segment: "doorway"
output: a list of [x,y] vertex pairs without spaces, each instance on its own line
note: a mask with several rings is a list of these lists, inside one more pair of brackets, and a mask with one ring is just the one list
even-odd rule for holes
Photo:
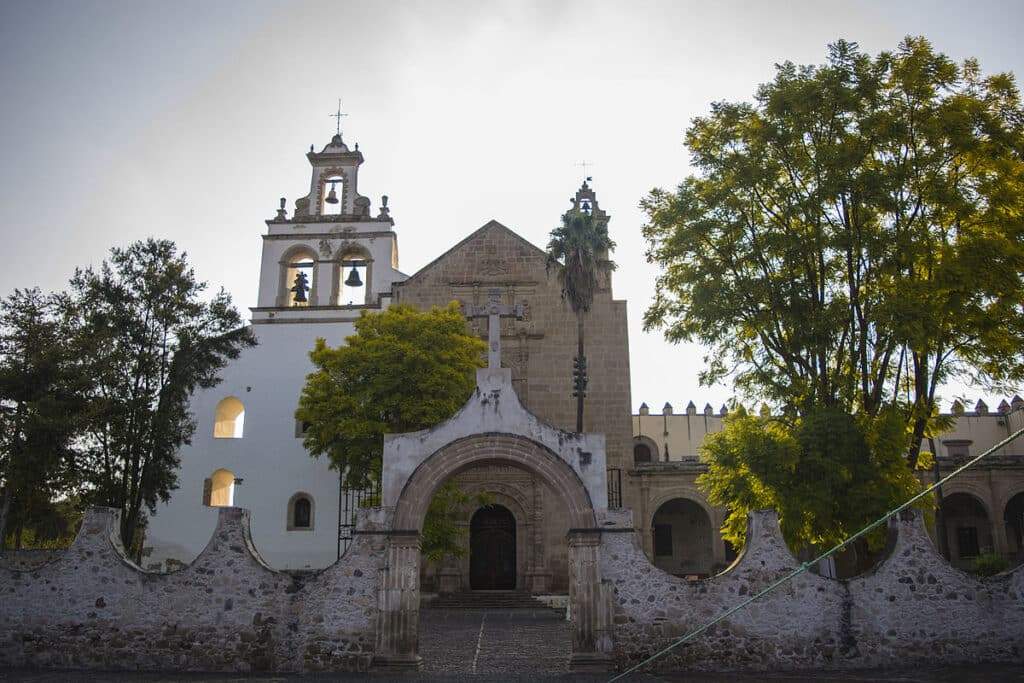
[[513,514],[506,508],[500,505],[492,505],[478,509],[470,521],[470,587],[474,590],[511,590],[516,588],[516,523]]

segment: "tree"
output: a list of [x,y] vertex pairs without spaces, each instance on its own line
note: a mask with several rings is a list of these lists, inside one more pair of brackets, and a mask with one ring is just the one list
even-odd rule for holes
[[774,81],[760,87],[753,103],[715,103],[710,115],[696,119],[685,136],[697,172],[672,192],[655,189],[644,201],[649,259],[662,267],[654,302],[645,314],[645,328],[663,327],[670,341],[695,340],[711,347],[702,379],[707,384],[732,376],[741,392],[769,400],[794,417],[825,406],[876,417],[893,405],[902,409],[909,430],[908,463],[916,466],[923,437],[937,408],[937,389],[952,378],[970,379],[992,390],[1007,390],[1024,378],[1024,358],[1018,348],[1024,328],[1024,113],[1012,74],[983,75],[973,59],[958,66],[921,38],[906,38],[897,49],[872,58],[844,40],[830,46],[827,63],[817,66],[779,65]]
[[51,537],[57,512],[55,494],[74,485],[73,445],[82,412],[83,376],[76,372],[74,347],[69,342],[67,320],[63,317],[60,297],[42,294],[38,289],[18,290],[0,303],[0,484],[0,550],[12,529],[15,547],[19,548],[25,528],[38,537]]
[[[310,356],[316,370],[307,377],[295,417],[306,426],[304,445],[312,457],[326,456],[350,487],[363,488],[380,481],[384,434],[409,432],[429,428],[453,416],[465,404],[475,387],[475,370],[483,366],[484,342],[467,332],[465,319],[455,301],[446,308],[422,312],[405,305],[395,305],[379,313],[362,313],[355,325],[356,334],[347,337],[345,345],[332,349],[320,338]],[[461,552],[454,515],[472,499],[450,482],[440,488],[429,507],[423,533],[423,551],[430,560]]]
[[586,383],[586,359],[584,351],[584,314],[590,310],[598,284],[598,265],[614,271],[616,265],[607,258],[607,253],[616,246],[608,235],[607,222],[596,218],[590,211],[573,209],[562,217],[562,225],[552,230],[547,248],[548,268],[555,268],[562,288],[562,298],[568,301],[577,319],[577,355],[574,360],[575,394],[577,401],[576,432],[583,432],[583,418]]
[[[904,461],[909,436],[901,412],[891,407],[872,417],[863,412],[855,417],[836,407],[817,407],[792,422],[776,418],[750,415],[741,409],[727,415],[722,431],[708,435],[700,449],[709,469],[697,477],[697,483],[707,494],[710,502],[730,510],[722,528],[722,537],[738,548],[745,544],[747,515],[752,510],[777,509],[782,530],[790,547],[798,551],[805,548],[834,546],[916,493],[921,487]],[[885,538],[884,531],[868,537],[876,551]]]
[[71,282],[69,307],[73,315],[82,368],[90,378],[83,453],[89,500],[121,510],[121,537],[126,547],[140,552],[145,510],[154,512],[157,501],[166,501],[177,485],[178,449],[189,443],[196,424],[188,409],[190,396],[195,389],[212,387],[219,383],[218,371],[230,360],[238,357],[242,349],[257,343],[223,289],[207,301],[202,298],[207,285],[197,280],[184,252],[179,254],[172,241],[148,239],[121,249],[115,247],[99,269],[78,269]]

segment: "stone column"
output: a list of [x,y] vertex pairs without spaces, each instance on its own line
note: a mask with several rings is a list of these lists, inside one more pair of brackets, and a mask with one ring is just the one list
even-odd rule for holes
[[602,584],[598,556],[600,545],[600,531],[595,529],[582,530],[570,530],[568,537],[569,591],[570,612],[572,621],[572,652],[570,660],[571,667],[577,670],[607,670],[611,660],[612,645],[610,597],[607,588]]
[[379,575],[378,611],[375,654],[373,661],[375,667],[402,670],[418,670],[421,666],[421,659],[418,654],[419,581],[420,541],[417,531],[393,531],[388,539],[387,560]]
[[991,521],[993,545],[993,551],[1003,557],[1009,559],[1010,555],[1009,551],[1008,534],[1008,529],[1002,514]]

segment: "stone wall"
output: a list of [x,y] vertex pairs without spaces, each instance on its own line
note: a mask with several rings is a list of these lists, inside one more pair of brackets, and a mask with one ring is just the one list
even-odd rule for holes
[[[174,573],[146,573],[127,559],[118,539],[118,512],[104,508],[90,509],[71,548],[52,562],[31,571],[0,570],[0,668],[13,666],[150,670],[257,671],[366,670],[373,656],[379,568],[383,554],[383,535],[363,533],[339,562],[316,574],[300,577],[270,569],[250,541],[248,510],[222,507],[214,533],[207,547],[191,564]],[[365,533],[381,526],[367,515],[360,522]]]
[[[918,514],[893,523],[894,549],[871,573],[844,583],[806,572],[659,660],[655,668],[696,670],[842,668],[986,661],[1024,661],[1024,571],[1016,570],[984,581],[953,568],[935,552]],[[648,562],[627,522],[603,533],[600,561],[603,580],[611,589],[617,666],[633,665],[749,597],[799,566],[785,545],[774,512],[757,512],[750,517],[747,546],[727,572],[703,581],[689,582],[666,574]]]

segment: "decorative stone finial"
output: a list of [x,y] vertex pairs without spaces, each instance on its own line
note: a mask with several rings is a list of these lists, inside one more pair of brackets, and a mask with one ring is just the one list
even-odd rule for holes
[[663,407],[663,415],[672,415],[673,413],[673,409],[672,405],[668,402],[666,402]]
[[719,415],[723,417],[727,415],[728,411],[727,406],[723,403],[719,411]]
[[988,414],[989,410],[987,404],[980,398],[975,405],[975,412],[980,415]]
[[640,405],[639,410],[639,414],[644,416],[649,415],[650,411],[648,404],[647,405],[645,402]]
[[390,211],[388,207],[388,199],[389,199],[387,195],[382,195],[381,200],[381,206],[379,210],[378,218],[389,218],[390,214]]
[[1018,395],[1014,395],[1010,402],[1011,409],[1016,410],[1024,406],[1024,400]]
[[277,210],[276,217],[279,220],[286,220],[286,211],[285,207],[286,203],[286,197],[281,197],[279,201],[279,209]]
[[696,415],[696,407],[692,400],[687,403],[686,411],[687,415]]
[[1004,398],[998,406],[998,413],[1006,413],[1010,412],[1010,405]]
[[953,415],[963,415],[965,411],[965,408],[963,404],[960,400],[957,399],[953,401],[951,407],[951,411]]
[[705,416],[712,416],[713,414],[713,409],[710,403],[706,403],[706,404],[703,411]]

